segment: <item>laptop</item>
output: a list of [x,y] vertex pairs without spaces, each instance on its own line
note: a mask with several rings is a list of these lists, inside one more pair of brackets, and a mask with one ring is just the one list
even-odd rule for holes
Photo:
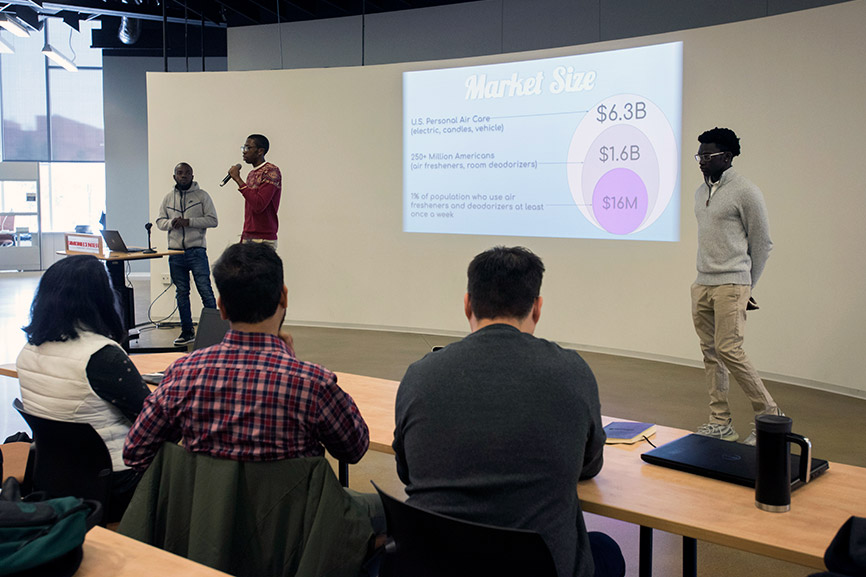
[[[754,488],[756,480],[756,447],[695,434],[690,434],[642,454],[641,459],[645,462],[736,484]],[[798,477],[800,455],[791,453],[792,490],[804,484]],[[815,479],[830,467],[826,460],[811,458],[811,479]]]
[[129,253],[142,252],[144,248],[128,248],[117,230],[102,230],[101,233],[108,247],[111,252],[120,252]]

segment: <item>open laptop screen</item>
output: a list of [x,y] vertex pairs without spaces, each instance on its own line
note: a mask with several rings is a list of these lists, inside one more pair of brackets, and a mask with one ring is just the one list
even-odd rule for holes
[[123,252],[127,253],[136,252],[141,252],[145,249],[137,248],[129,249],[120,235],[119,231],[113,230],[102,230],[101,233],[110,251],[115,252]]

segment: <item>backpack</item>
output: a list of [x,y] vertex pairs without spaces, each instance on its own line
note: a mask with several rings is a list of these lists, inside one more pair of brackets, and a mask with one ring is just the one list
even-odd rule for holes
[[50,576],[62,576],[71,575],[77,570],[82,558],[82,545],[87,531],[99,522],[102,512],[101,504],[96,501],[87,501],[74,497],[43,499],[44,494],[35,493],[22,500],[17,480],[10,476],[3,484],[0,496],[0,576],[13,575],[22,577],[31,575]]

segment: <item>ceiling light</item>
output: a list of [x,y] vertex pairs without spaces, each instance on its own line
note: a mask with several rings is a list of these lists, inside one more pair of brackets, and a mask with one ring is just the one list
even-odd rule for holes
[[77,66],[70,60],[59,52],[46,42],[42,50],[42,52],[46,57],[65,69],[72,72],[78,70]]
[[20,37],[29,37],[30,34],[25,23],[20,20],[17,16],[0,12],[0,26],[6,29],[14,35]]
[[5,54],[10,54],[14,53],[14,51],[11,45],[6,42],[1,38],[0,39],[0,53]]

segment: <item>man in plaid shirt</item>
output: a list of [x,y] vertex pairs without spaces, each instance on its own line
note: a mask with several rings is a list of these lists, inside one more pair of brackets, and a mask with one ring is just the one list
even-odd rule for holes
[[287,288],[284,283],[282,261],[271,246],[255,243],[230,245],[212,269],[219,294],[217,303],[222,315],[230,321],[230,329],[221,343],[192,353],[176,361],[166,370],[162,383],[145,401],[143,409],[127,436],[123,452],[125,464],[135,469],[147,469],[163,442],[181,442],[188,451],[207,454],[214,457],[242,461],[268,461],[302,457],[322,456],[326,448],[335,458],[356,464],[366,452],[369,444],[368,428],[352,398],[339,387],[334,373],[320,366],[298,360],[294,355],[291,336],[281,330],[287,307]]

